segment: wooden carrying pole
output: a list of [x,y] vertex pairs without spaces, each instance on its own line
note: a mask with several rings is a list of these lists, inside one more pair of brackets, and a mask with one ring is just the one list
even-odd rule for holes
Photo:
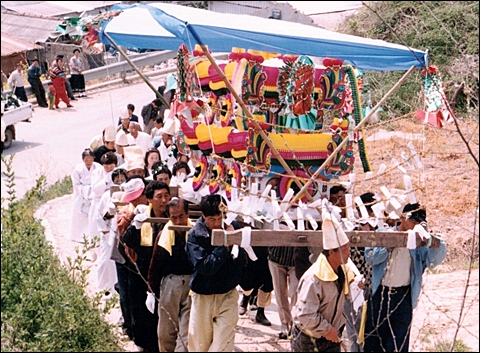
[[[335,156],[343,147],[349,140],[348,135],[344,139],[324,162],[315,172],[307,182],[298,193],[294,196],[289,204],[288,210],[292,204],[293,204],[299,199],[302,192],[306,191],[312,182],[317,178],[320,173],[331,161]],[[370,116],[391,96],[410,75],[414,70],[416,66],[412,66],[404,75],[384,96],[376,105],[366,117],[355,127],[354,132],[358,131],[367,121]]]
[[[251,229],[251,235],[250,246],[287,246],[304,247],[308,246],[313,247],[323,247],[323,238],[322,231],[307,230],[303,231],[277,230],[274,231],[270,229],[265,230]],[[352,247],[385,247],[389,248],[398,247],[407,247],[408,236],[408,232],[390,231],[346,231],[345,233],[349,239]],[[242,239],[242,229],[230,231],[225,231],[221,229],[212,230],[211,243],[213,246],[232,245],[241,245]],[[176,231],[188,231],[192,228],[188,226],[177,226],[171,225],[168,229]],[[420,236],[416,236],[416,246],[422,246],[422,241]],[[159,219],[151,219],[151,221],[162,223]]]
[[[205,45],[199,44],[210,62],[224,82],[229,90],[232,94],[242,109],[258,131],[267,144],[270,148],[272,152],[275,157],[290,176],[292,176],[293,180],[296,184],[301,190],[300,194],[306,189],[303,184],[299,181],[297,177],[290,168],[285,161],[280,155],[271,141],[249,111],[231,84],[222,71],[218,66]],[[307,192],[305,194],[310,201],[313,201],[313,197]],[[202,42],[198,39],[200,38],[196,38],[198,43]]]
[[[274,246],[316,247],[323,248],[323,235],[322,231],[308,230],[301,231],[284,229],[280,230],[262,229],[251,229],[251,233],[250,246]],[[385,247],[389,248],[400,247],[407,247],[408,237],[408,232],[392,231],[344,231],[349,239],[352,247]],[[213,229],[211,237],[211,243],[213,246],[234,245],[241,245],[242,241],[243,233],[242,229],[227,231],[220,229]],[[169,225],[169,230],[181,232],[187,232],[191,230],[190,226]],[[151,217],[144,222],[157,223],[167,223],[169,218],[163,218]],[[420,237],[417,232],[416,237],[416,247],[424,245]]]
[[[315,231],[311,230],[303,231],[278,230],[274,231],[270,230],[253,230],[252,228],[250,246],[288,246],[303,247],[307,246],[323,248],[323,240],[322,231]],[[382,232],[372,231],[346,231],[345,233],[349,239],[352,247],[407,247],[408,232],[396,232],[386,231]],[[222,230],[212,230],[212,245],[217,246],[225,245],[226,241],[229,246],[235,244],[240,245],[242,240],[242,229],[226,232]],[[421,246],[421,240],[419,236],[416,236],[416,245]]]
[[104,32],[105,37],[107,37],[107,38],[115,48],[130,65],[135,71],[147,84],[155,93],[157,97],[161,100],[164,105],[169,109],[170,105],[165,99],[151,83],[128,57],[124,51],[120,48],[106,32]]

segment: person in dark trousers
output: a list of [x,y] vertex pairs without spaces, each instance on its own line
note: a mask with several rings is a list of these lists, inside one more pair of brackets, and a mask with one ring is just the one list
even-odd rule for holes
[[41,68],[40,68],[38,59],[36,57],[32,62],[32,63],[28,69],[27,74],[27,79],[37,100],[37,104],[41,107],[48,107],[45,90],[43,86],[42,82],[40,78],[42,74]]
[[8,79],[8,83],[14,94],[20,100],[27,102],[28,100],[26,93],[26,91],[24,85],[24,74],[22,68],[22,64],[17,62],[16,66],[16,70],[13,71]]
[[157,235],[164,227],[164,223],[151,223],[143,222],[141,216],[143,216],[143,221],[148,217],[157,217],[164,218],[167,216],[165,212],[167,203],[170,201],[170,191],[169,186],[162,182],[158,181],[151,181],[145,188],[144,192],[149,204],[148,207],[136,208],[135,213],[137,218],[133,218],[133,224],[129,226],[123,235],[122,240],[126,247],[131,248],[129,259],[134,266],[134,270],[129,274],[129,290],[131,303],[132,317],[132,326],[134,341],[136,345],[142,348],[144,352],[159,352],[157,332],[158,318],[157,312],[150,312],[145,304],[147,297],[148,287],[147,283],[148,273],[153,252],[154,244]]
[[[366,262],[372,266],[372,298],[368,305],[365,329],[365,339],[364,352],[409,352],[409,341],[413,315],[413,311],[416,307],[421,290],[423,273],[427,268],[431,269],[441,263],[446,256],[446,242],[430,235],[430,239],[414,249],[409,249],[405,247],[387,248],[383,247],[365,248]],[[405,232],[411,230],[418,225],[428,229],[426,221],[426,211],[417,204],[419,203],[405,205],[399,223],[395,229],[389,228],[390,231],[398,231]]]
[[265,326],[271,326],[271,323],[265,315],[265,308],[270,305],[273,288],[273,282],[268,263],[268,247],[253,247],[253,250],[258,259],[255,262],[249,258],[247,260],[247,265],[242,274],[240,285],[243,292],[243,296],[239,308],[239,315],[244,315],[247,311],[249,303],[252,311],[256,306],[255,322],[259,323]]

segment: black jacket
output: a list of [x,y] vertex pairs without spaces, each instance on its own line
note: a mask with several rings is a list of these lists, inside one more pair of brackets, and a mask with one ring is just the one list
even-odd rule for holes
[[246,254],[244,250],[240,248],[238,257],[234,260],[231,254],[231,247],[219,246],[215,246],[211,245],[211,233],[205,226],[204,218],[200,217],[196,222],[194,227],[189,232],[186,247],[187,255],[194,268],[194,272],[189,286],[192,291],[199,294],[223,294],[228,292],[239,284],[243,268],[246,264]]

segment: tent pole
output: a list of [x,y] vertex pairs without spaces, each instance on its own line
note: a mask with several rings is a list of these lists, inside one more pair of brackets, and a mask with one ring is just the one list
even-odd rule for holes
[[104,32],[105,37],[108,39],[115,48],[130,65],[136,72],[147,84],[155,93],[157,97],[161,100],[164,105],[169,109],[170,105],[165,99],[143,74],[128,57],[124,51],[120,48],[106,32]]
[[[355,127],[354,132],[358,131],[367,121],[370,116],[375,113],[378,108],[393,94],[410,75],[415,69],[415,66],[412,66],[400,79],[384,96],[376,105],[364,119]],[[347,135],[344,139],[324,162],[315,172],[311,177],[309,181],[304,185],[297,195],[295,195],[288,207],[287,210],[291,207],[291,204],[295,203],[299,199],[299,195],[304,191],[308,189],[309,186],[320,173],[331,161],[334,157],[343,147],[347,143],[349,139]]]
[[[246,107],[242,100],[239,96],[222,71],[218,66],[209,52],[207,47],[203,44],[199,44],[210,62],[224,82],[229,90],[235,98],[242,109],[248,117],[272,151],[274,156],[280,163],[287,173],[292,176],[294,181],[298,187],[302,189],[301,191],[307,190],[306,189],[303,184],[298,180],[296,176],[287,164],[284,159],[280,155],[273,144],[258,123]],[[306,195],[309,200],[313,202],[313,198],[307,191]]]

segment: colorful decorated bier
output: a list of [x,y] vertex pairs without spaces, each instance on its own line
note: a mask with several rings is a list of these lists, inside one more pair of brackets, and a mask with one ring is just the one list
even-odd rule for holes
[[[224,76],[220,75],[198,45],[192,54],[183,44],[178,51],[178,87],[177,98],[168,118],[179,117],[178,148],[193,154],[197,160],[196,169],[193,181],[193,190],[200,193],[221,193],[230,201],[232,197],[232,188],[238,188],[242,193],[255,191],[260,194],[273,190],[278,198],[282,199],[302,191],[298,199],[306,204],[327,196],[330,181],[353,172],[355,158],[353,145],[357,143],[364,171],[371,171],[361,132],[355,132],[354,128],[362,119],[361,91],[363,79],[362,72],[336,59],[325,58],[317,65],[309,56],[281,56],[276,54],[235,49],[230,53],[228,62],[221,62],[217,64]],[[348,140],[344,145],[322,169],[317,171],[348,135]],[[315,178],[306,189],[301,189],[316,174]],[[228,80],[235,93],[229,89],[224,79]]]

